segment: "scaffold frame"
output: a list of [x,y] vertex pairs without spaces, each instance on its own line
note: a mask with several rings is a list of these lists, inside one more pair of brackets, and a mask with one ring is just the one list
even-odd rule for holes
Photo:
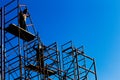
[[65,71],[65,80],[97,80],[96,68],[94,59],[86,55],[85,55],[84,51],[83,46],[79,47],[80,48],[75,48],[73,45],[72,41],[70,41],[66,43],[61,46],[62,48],[62,63],[63,71]]
[[[19,20],[20,16],[19,13],[25,9],[28,9],[27,5],[23,4],[20,3],[20,0],[9,0],[4,6],[0,8],[0,80],[97,80],[97,75],[96,71],[95,60],[92,58],[84,54],[83,46],[82,46],[78,48],[74,47],[72,41],[70,41],[66,43],[61,46],[62,52],[59,51],[57,43],[55,42],[49,45],[45,45],[41,40],[37,31],[36,31],[32,21],[31,14],[30,16],[29,9],[27,13],[29,15],[27,19],[26,24],[27,28],[25,30],[24,28],[20,26]],[[89,75],[90,73],[90,77],[89,79]],[[92,77],[91,75],[92,73]]]

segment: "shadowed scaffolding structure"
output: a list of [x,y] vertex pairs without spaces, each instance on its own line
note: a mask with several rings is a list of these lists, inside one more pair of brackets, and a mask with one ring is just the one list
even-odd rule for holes
[[[55,42],[49,45],[44,45],[41,41],[39,35],[38,35],[32,22],[32,19],[30,15],[29,10],[26,5],[22,4],[21,3],[19,0],[10,0],[10,1],[0,8],[0,80],[97,80],[97,77],[95,63],[94,59],[84,54],[83,46],[82,46],[78,48],[74,47],[72,43],[72,41],[70,41],[62,45],[61,48],[62,49],[61,54],[57,47],[57,43]],[[28,9],[27,15],[28,14],[29,14],[28,19],[27,17],[26,24],[27,28],[26,29],[22,28],[18,22],[19,18],[19,14],[21,10],[22,12],[24,9]]]

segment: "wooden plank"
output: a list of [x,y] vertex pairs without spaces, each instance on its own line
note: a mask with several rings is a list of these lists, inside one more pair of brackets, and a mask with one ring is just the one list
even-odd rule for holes
[[14,24],[10,24],[6,29],[6,31],[7,31],[12,34],[18,37],[19,37],[19,33],[20,34],[20,38],[26,41],[30,41],[34,39],[35,37],[36,36],[31,33],[27,31],[22,28],[19,27]]
[[56,72],[52,70],[50,70],[46,68],[42,68],[38,66],[30,65],[24,67],[26,68],[26,69],[35,71],[43,74],[46,75],[50,76],[56,74]]

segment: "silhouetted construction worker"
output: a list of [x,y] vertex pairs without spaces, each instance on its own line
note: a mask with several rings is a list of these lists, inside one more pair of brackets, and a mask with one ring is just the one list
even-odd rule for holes
[[20,11],[19,16],[19,21],[20,27],[26,30],[26,18],[30,15],[27,14],[28,10],[26,9],[22,10],[24,11]]
[[36,50],[36,57],[37,65],[35,66],[38,66],[42,68],[44,68],[44,54],[45,46],[38,44],[37,43],[37,47],[36,49],[34,44],[33,49]]

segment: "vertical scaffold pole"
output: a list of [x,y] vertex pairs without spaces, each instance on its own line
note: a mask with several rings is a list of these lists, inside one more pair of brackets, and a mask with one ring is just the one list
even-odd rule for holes
[[[5,5],[2,10],[3,12],[2,11],[2,16],[3,16],[2,19],[2,23],[3,23],[4,20],[4,24],[2,24],[2,30],[3,30],[2,35],[2,39],[3,37],[2,41],[3,39],[2,43],[3,41],[2,46],[3,44],[2,49],[3,47],[2,54],[2,59],[3,57],[2,62],[2,80],[3,80],[7,79],[5,77],[5,56],[6,54],[5,49]],[[4,68],[4,69],[3,70],[3,68]],[[4,11],[3,11],[3,10],[4,10]],[[4,14],[4,15],[3,15],[3,14]]]
[[95,80],[97,80],[97,76],[96,67],[95,60],[93,59],[94,68],[95,74]]
[[[19,27],[19,32],[18,43],[19,49],[18,47],[19,58],[20,62],[19,60],[20,70],[20,80],[22,80],[22,61],[21,57],[22,59],[21,55],[20,44],[20,29]],[[20,9],[19,11],[20,7],[19,5],[20,1],[18,0],[17,0],[17,4],[18,8],[17,13],[20,14],[19,13]],[[19,15],[17,16],[19,17]]]
[[1,57],[0,62],[0,80],[2,79],[2,6],[0,9],[0,59]]

